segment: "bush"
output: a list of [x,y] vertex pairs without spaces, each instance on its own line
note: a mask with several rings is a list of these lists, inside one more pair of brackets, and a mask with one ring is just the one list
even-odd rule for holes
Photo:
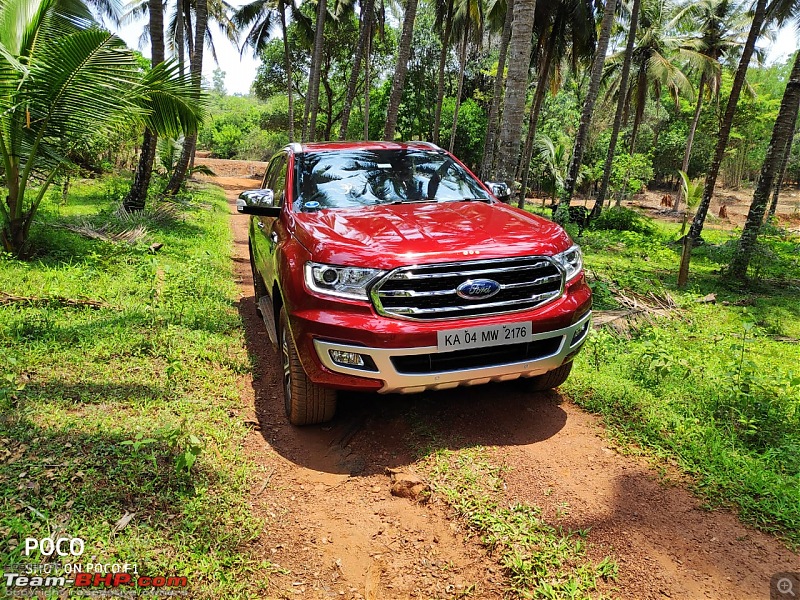
[[591,228],[601,230],[631,231],[639,233],[650,234],[653,230],[651,220],[636,211],[623,207],[612,207],[603,211],[598,217],[591,221]]
[[648,183],[653,179],[654,173],[651,158],[647,155],[637,153],[632,155],[622,153],[614,157],[610,182],[610,188],[614,193],[621,194],[624,198],[641,192]]
[[288,134],[283,131],[275,132],[258,129],[254,129],[245,135],[238,146],[237,158],[245,160],[259,160],[266,161],[274,154],[288,143]]

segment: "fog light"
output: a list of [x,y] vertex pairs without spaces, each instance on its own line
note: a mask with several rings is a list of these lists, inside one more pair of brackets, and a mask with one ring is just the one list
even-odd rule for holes
[[581,329],[576,331],[573,336],[570,346],[571,347],[578,343],[587,333],[589,328],[590,322],[588,319]]
[[350,352],[330,349],[329,352],[331,359],[337,364],[345,366],[351,366],[364,367],[365,363],[361,354]]

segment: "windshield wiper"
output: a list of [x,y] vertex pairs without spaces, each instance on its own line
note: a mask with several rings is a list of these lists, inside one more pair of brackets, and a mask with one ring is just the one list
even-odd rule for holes
[[434,202],[438,201],[434,198],[421,198],[417,199],[413,199],[397,200],[386,203],[392,205],[408,204],[413,203],[419,203]]

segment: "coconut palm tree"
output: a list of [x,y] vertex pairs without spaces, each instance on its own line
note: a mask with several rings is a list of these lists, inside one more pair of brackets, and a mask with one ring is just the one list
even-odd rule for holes
[[[487,11],[489,24],[496,24],[502,22],[502,29],[498,53],[498,62],[493,87],[492,98],[487,119],[487,127],[484,144],[484,148],[480,171],[480,179],[485,179],[493,169],[495,152],[496,132],[498,128],[498,120],[500,104],[502,96],[508,47],[511,35],[513,15],[513,0],[491,0]],[[442,80],[443,78],[443,65],[442,67]]]
[[[194,43],[190,59],[190,76],[195,92],[199,95],[201,88],[204,45],[208,21],[208,10],[209,0],[195,0],[195,24]],[[197,134],[193,132],[185,137],[180,158],[164,191],[165,194],[174,195],[179,191],[186,177],[190,163],[193,159],[196,146]]]
[[398,46],[397,57],[387,110],[386,121],[384,131],[384,139],[388,141],[394,140],[399,112],[399,108],[410,56],[414,22],[416,18],[418,0],[406,0],[402,30]]
[[323,55],[325,20],[328,12],[326,0],[317,0],[316,15],[316,21],[313,50],[311,60],[311,67],[304,114],[302,141],[314,141],[316,134],[316,123],[319,107],[319,92],[321,73],[322,53]]
[[[132,186],[123,201],[124,208],[129,211],[144,210],[157,148],[157,135],[148,128],[145,128],[141,151]],[[165,57],[163,22],[163,8],[161,0],[148,0],[149,25],[151,45],[151,63],[154,68],[163,62]]]
[[[609,185],[615,152],[626,104],[624,95],[619,94],[615,115],[600,187],[592,212],[592,217],[597,217],[601,213]],[[636,36],[641,0],[633,0],[628,25],[628,33],[620,79],[620,88],[627,90]]]
[[[768,213],[768,219],[775,215],[780,194],[787,169],[795,137],[798,135],[796,130],[795,133],[788,139],[784,149],[783,156],[779,170],[777,180],[775,183],[772,199]],[[796,124],[798,115],[796,113],[793,120]]]
[[0,23],[14,23],[15,27],[0,27],[0,155],[8,192],[5,203],[0,203],[0,240],[5,250],[19,255],[25,252],[31,224],[49,186],[60,171],[69,164],[68,155],[71,147],[85,143],[89,137],[104,134],[132,121],[143,124],[158,134],[175,136],[196,131],[202,115],[202,108],[187,81],[179,77],[176,63],[161,63],[145,75],[139,70],[134,56],[119,38],[98,27],[86,7],[76,0],[4,0],[0,5]]
[[727,146],[739,97],[743,88],[748,67],[755,50],[756,43],[761,34],[767,15],[767,0],[756,0],[749,32],[747,39],[743,48],[722,121],[713,157],[705,180],[703,196],[695,215],[688,233],[684,238],[677,283],[678,287],[684,287],[688,279],[691,251],[695,242],[700,236],[713,194],[720,168]]
[[287,83],[288,113],[289,128],[288,132],[289,142],[294,141],[294,102],[293,93],[292,62],[290,52],[287,25],[287,10],[294,15],[297,10],[293,0],[256,0],[239,8],[233,15],[232,20],[235,25],[242,29],[249,29],[245,37],[241,50],[243,52],[246,45],[250,47],[254,56],[258,56],[272,37],[272,32],[278,22],[284,48],[284,65]]
[[[339,140],[346,140],[348,126],[353,103],[356,95],[362,60],[366,59],[365,63],[369,61],[367,54],[369,45],[369,41],[372,31],[372,23],[374,16],[374,0],[364,0],[361,10],[361,15],[357,45],[347,91],[342,110]],[[364,73],[368,75],[368,66]],[[368,82],[364,86],[369,87]]]
[[445,70],[448,54],[450,50],[451,41],[454,18],[454,0],[437,0],[434,5],[436,16],[434,28],[443,32],[440,39],[441,45],[439,62],[437,74],[437,90],[436,103],[434,115],[433,142],[438,145],[440,143],[439,138],[439,132],[441,124],[441,117],[442,105],[444,97],[444,90]]
[[727,274],[731,278],[742,280],[746,278],[748,267],[755,249],[758,234],[762,226],[765,213],[774,181],[779,172],[780,165],[782,161],[785,147],[793,135],[800,102],[800,50],[795,55],[794,63],[782,100],[778,116],[775,123],[771,139],[753,197],[747,219]]
[[[700,38],[699,52],[710,59],[699,64],[700,76],[697,92],[697,98],[692,121],[690,126],[681,170],[687,172],[696,131],[699,121],[706,91],[711,98],[717,98],[721,87],[721,63],[734,63],[746,39],[749,25],[747,13],[739,2],[728,0],[700,0],[686,15],[690,27],[696,27]],[[682,198],[682,193],[677,196],[673,206],[673,212],[677,212]]]
[[521,180],[521,186],[518,207],[523,209],[530,167],[540,112],[547,89],[554,93],[561,87],[563,69],[568,58],[574,74],[581,62],[590,60],[594,52],[596,40],[592,3],[586,0],[561,0],[547,4],[541,3],[537,6],[537,23],[535,27],[538,31],[539,47],[544,49],[540,57],[538,72],[539,76],[529,118],[525,147],[519,166],[517,178]]
[[518,160],[528,81],[531,58],[536,0],[515,0],[513,10],[512,32],[509,44],[509,62],[504,95],[504,108],[501,122],[499,144],[496,161],[497,165],[492,178],[504,181],[513,189],[515,172]]
[[566,222],[568,218],[568,209],[577,182],[585,148],[588,140],[589,128],[599,90],[613,23],[616,10],[617,0],[606,0],[597,44],[592,65],[589,86],[582,110],[581,117],[563,190],[560,198],[559,207],[554,217],[562,222]]
[[657,100],[661,98],[662,91],[666,89],[677,103],[680,95],[692,97],[693,89],[690,81],[683,71],[688,62],[700,65],[713,62],[697,50],[699,42],[680,31],[678,25],[686,16],[692,5],[677,7],[669,0],[643,0],[640,11],[634,47],[631,58],[631,77],[626,88],[622,88],[620,75],[625,63],[624,52],[617,53],[609,57],[603,79],[608,84],[609,96],[613,93],[624,95],[626,105],[633,106],[633,120],[629,145],[631,155],[634,151],[648,96]]
[[458,81],[450,140],[449,151],[453,152],[455,141],[465,72],[467,59],[467,50],[470,37],[474,38],[475,42],[478,47],[483,36],[484,20],[484,11],[483,0],[458,0],[455,10],[454,21],[454,27],[461,37],[460,44]]

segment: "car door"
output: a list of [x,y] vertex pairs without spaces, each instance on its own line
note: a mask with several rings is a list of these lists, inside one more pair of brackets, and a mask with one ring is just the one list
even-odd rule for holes
[[[253,249],[262,277],[270,290],[275,274],[275,248],[279,238],[276,227],[281,218],[261,216],[255,218],[254,236],[255,242]],[[286,175],[287,155],[282,152],[273,157],[264,179],[262,186],[273,191],[273,206],[282,206],[286,190]]]

